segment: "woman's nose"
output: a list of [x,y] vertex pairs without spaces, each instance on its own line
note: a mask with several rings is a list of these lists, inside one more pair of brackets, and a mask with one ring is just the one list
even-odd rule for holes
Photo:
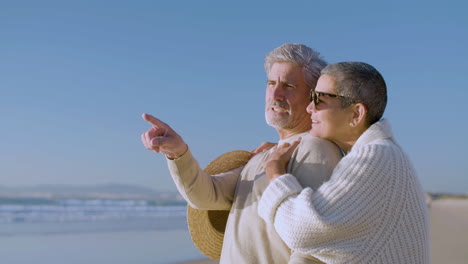
[[316,109],[315,105],[313,101],[312,100],[306,108],[306,110],[310,115],[313,111],[317,110]]

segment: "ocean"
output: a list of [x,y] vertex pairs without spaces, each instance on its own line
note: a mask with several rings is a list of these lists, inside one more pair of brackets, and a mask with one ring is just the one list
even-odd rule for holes
[[111,263],[115,264],[134,263],[148,264],[171,263],[204,258],[202,254],[196,249],[191,240],[186,225],[186,206],[158,206],[152,205],[145,201],[121,200],[69,200],[58,200],[53,203],[26,203],[22,201],[18,203],[0,204],[0,262],[7,264],[22,264],[39,263],[50,264],[77,263],[98,264]]

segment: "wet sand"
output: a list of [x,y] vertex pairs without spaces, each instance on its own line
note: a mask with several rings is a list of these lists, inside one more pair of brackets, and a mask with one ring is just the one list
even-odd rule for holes
[[[443,264],[447,263],[454,264],[468,264],[468,200],[454,200],[448,199],[446,200],[435,200],[431,201],[429,211],[430,211],[431,231],[431,254],[432,264]],[[216,264],[220,262],[211,260],[199,260],[197,261],[186,262],[182,264]]]

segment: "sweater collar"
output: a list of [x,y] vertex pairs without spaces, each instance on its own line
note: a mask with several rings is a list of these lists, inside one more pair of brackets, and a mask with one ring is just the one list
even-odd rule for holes
[[381,120],[375,123],[368,128],[358,139],[352,148],[353,149],[358,148],[371,142],[378,139],[389,139],[393,138],[392,128],[391,127],[389,122],[385,119],[381,119]]
[[305,132],[298,134],[292,136],[285,139],[283,139],[278,141],[278,145],[280,145],[286,142],[291,143],[296,140],[300,137],[302,137],[302,138],[308,135],[309,133],[309,131]]

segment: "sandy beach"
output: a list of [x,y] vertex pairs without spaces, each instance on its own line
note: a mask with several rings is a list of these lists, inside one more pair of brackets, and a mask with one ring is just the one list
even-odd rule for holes
[[[467,244],[468,236],[468,200],[446,199],[440,200],[433,200],[429,206],[431,226],[431,256],[433,264],[444,264],[448,263],[453,264],[468,264],[468,248]],[[207,259],[181,263],[179,264],[216,264],[220,262]]]
[[468,263],[468,248],[467,244],[468,236],[468,200],[450,200],[435,200],[430,205],[431,235],[431,255],[433,264],[441,264],[445,263],[456,264],[464,264]]

